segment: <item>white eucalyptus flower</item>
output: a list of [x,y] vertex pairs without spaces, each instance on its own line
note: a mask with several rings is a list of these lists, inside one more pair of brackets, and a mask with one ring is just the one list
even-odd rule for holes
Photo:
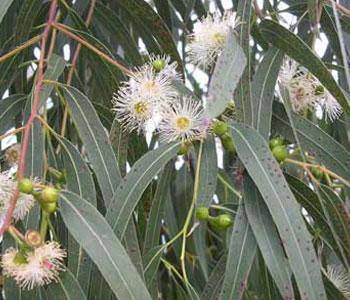
[[328,265],[326,269],[324,272],[327,277],[340,292],[348,299],[350,299],[350,280],[349,275],[346,271],[341,265],[337,266],[332,265]]
[[[151,62],[134,71],[127,82],[124,82],[118,93],[113,96],[114,111],[116,111],[116,118],[124,127],[130,131],[137,129],[138,133],[144,130],[147,122],[155,118],[155,116],[162,108],[170,105],[179,94],[173,84],[173,80],[177,79],[178,75],[175,69],[177,64],[168,64],[168,60],[166,59],[163,70],[157,71],[152,67]],[[157,59],[155,56],[153,60]]]
[[[10,205],[13,194],[17,187],[17,182],[10,178],[6,172],[4,173],[0,173],[0,219],[3,219]],[[16,203],[16,207],[15,207],[12,218],[16,221],[23,220],[27,214],[34,205],[35,204],[35,200],[33,196],[28,194],[20,193]]]
[[207,131],[209,126],[209,119],[204,115],[201,103],[189,97],[185,97],[180,99],[173,105],[162,111],[161,116],[161,120],[159,126],[160,137],[161,141],[168,142],[179,140],[183,142],[197,140],[205,137]]
[[[12,277],[21,288],[30,290],[36,287],[58,281],[59,272],[64,270],[63,260],[66,255],[66,251],[60,247],[60,245],[56,242],[47,242],[47,243],[32,250],[24,254],[20,253],[19,250],[12,248],[7,249],[2,257],[2,266],[4,275]],[[18,260],[18,256],[22,257],[22,259]]]
[[189,35],[188,51],[189,61],[195,65],[205,68],[212,65],[217,57],[221,52],[224,46],[230,28],[234,28],[237,26],[236,13],[234,12],[226,11],[222,17],[218,15],[210,16],[210,15],[194,24],[193,34]]

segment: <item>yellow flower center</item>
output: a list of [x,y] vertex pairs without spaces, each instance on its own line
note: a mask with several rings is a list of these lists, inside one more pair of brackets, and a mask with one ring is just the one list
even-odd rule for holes
[[153,80],[149,80],[144,83],[144,88],[149,92],[154,92],[158,90],[158,86],[157,82],[156,82]]
[[147,102],[143,100],[140,100],[134,104],[134,109],[136,113],[139,117],[143,117],[148,114],[149,109],[148,104]]
[[214,35],[214,39],[217,43],[222,44],[225,42],[225,36],[221,33],[215,33]]
[[191,120],[187,117],[178,117],[176,120],[176,125],[177,129],[179,129],[181,131],[185,131],[189,129],[191,122]]

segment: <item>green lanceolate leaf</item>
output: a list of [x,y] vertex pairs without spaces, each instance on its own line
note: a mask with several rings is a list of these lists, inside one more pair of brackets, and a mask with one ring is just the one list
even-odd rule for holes
[[[310,121],[292,112],[293,124],[298,136],[299,140],[302,145],[303,149],[308,151],[314,155],[318,163],[323,164],[328,168],[334,172],[348,180],[350,180],[350,152],[343,146],[320,128]],[[295,139],[292,128],[282,105],[276,104],[273,108],[272,133],[280,135],[293,142]]]
[[197,204],[199,206],[209,206],[212,201],[216,188],[218,169],[217,163],[217,159],[216,146],[214,137],[208,137],[203,145],[202,156],[202,160],[200,164],[199,187],[198,185]]
[[23,95],[12,95],[0,101],[0,133],[3,134],[8,130],[15,126],[15,117],[18,116],[23,109],[24,104],[27,97]]
[[259,192],[248,175],[244,180],[244,200],[247,216],[259,248],[266,264],[280,292],[284,299],[294,299],[293,287],[291,279],[291,271],[278,235],[277,231],[267,207]]
[[115,190],[121,179],[116,159],[108,137],[91,103],[88,98],[75,88],[67,86],[62,86],[70,113],[79,132],[80,137],[87,152],[95,173],[103,195],[106,207],[108,206],[113,196]]
[[242,77],[239,82],[236,89],[234,97],[235,104],[235,108],[237,113],[237,118],[241,121],[247,124],[252,124],[253,120],[253,105],[251,80],[252,76],[252,66],[253,60],[251,56],[250,37],[251,32],[252,10],[252,0],[246,0],[244,1],[238,1],[237,16],[240,20],[240,24],[237,30],[238,32],[238,39],[239,43],[242,48],[245,55],[247,61]]
[[207,104],[205,111],[210,118],[219,116],[225,109],[230,100],[232,100],[234,91],[240,79],[246,65],[246,58],[244,53],[237,40],[237,39],[232,31],[230,31],[223,51],[216,63],[213,75],[209,84],[209,88]]
[[[89,202],[96,208],[96,193],[93,178],[87,165],[76,148],[71,142],[64,138],[57,137],[62,148],[66,185],[68,190],[77,194]],[[79,244],[75,241],[70,234],[68,237],[68,250],[69,254],[68,259],[68,267],[73,273],[76,278],[83,289],[87,291],[90,278],[92,263],[86,253]]]
[[48,296],[52,299],[63,300],[83,300],[87,298],[77,280],[74,276],[69,270],[65,270],[65,271],[61,273],[57,283],[51,284],[48,287],[47,292]]
[[254,117],[253,118],[254,127],[266,140],[269,136],[271,126],[272,106],[276,82],[283,56],[283,52],[275,48],[270,48],[266,53],[254,76],[252,84],[252,96]]
[[289,56],[304,66],[320,80],[320,81],[338,101],[346,112],[350,115],[350,105],[349,100],[337,83],[330,72],[328,70],[326,66],[318,56],[314,53],[310,47],[297,36],[290,31],[274,21],[268,20],[263,20],[259,26],[260,29],[264,37],[276,47],[284,51]]
[[1,0],[0,7],[0,24],[8,9],[14,0],[3,0],[2,2]]
[[66,191],[62,191],[60,195],[60,211],[64,221],[69,231],[73,236],[81,245],[95,263],[115,294],[120,299],[151,299],[151,298],[145,285],[131,261],[124,248],[113,232],[111,228],[99,212],[89,203],[72,192]]
[[150,211],[145,234],[144,248],[143,253],[147,253],[148,252],[159,244],[160,238],[161,223],[164,218],[164,208],[165,202],[169,197],[169,188],[174,166],[170,161],[162,173],[161,173],[155,194],[153,198],[152,205]]
[[221,292],[220,299],[225,300],[237,300],[242,299],[243,294],[247,286],[247,277],[256,253],[256,242],[245,212],[244,206],[241,204],[235,218],[235,223],[231,235],[227,260],[225,275]]
[[234,123],[229,127],[234,140],[238,155],[261,194],[270,212],[274,222],[277,228],[286,252],[300,292],[305,297],[316,300],[327,299],[322,281],[318,259],[314,250],[310,235],[307,230],[298,205],[289,187],[277,162],[273,157],[265,140],[254,130],[250,127]]
[[132,213],[146,188],[152,180],[166,164],[170,160],[175,156],[178,151],[180,143],[170,143],[172,144],[167,144],[149,152],[136,162],[117,189],[115,193],[106,215],[106,219],[116,233],[117,237],[121,238],[124,234]]
[[211,272],[206,284],[201,295],[201,299],[206,300],[212,300],[217,299],[220,295],[220,291],[225,274],[225,271],[227,259],[227,255],[223,254],[217,262],[215,266]]

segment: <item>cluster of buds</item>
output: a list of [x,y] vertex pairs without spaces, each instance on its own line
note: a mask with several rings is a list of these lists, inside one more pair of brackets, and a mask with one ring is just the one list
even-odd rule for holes
[[224,149],[230,153],[232,154],[236,154],[236,149],[231,136],[228,131],[228,123],[220,120],[213,120],[211,128],[212,130],[220,139]]
[[217,216],[210,216],[210,213],[208,208],[203,206],[196,208],[196,218],[201,221],[208,221],[211,226],[215,229],[220,230],[225,230],[233,225],[233,221],[231,215],[227,214],[220,214]]

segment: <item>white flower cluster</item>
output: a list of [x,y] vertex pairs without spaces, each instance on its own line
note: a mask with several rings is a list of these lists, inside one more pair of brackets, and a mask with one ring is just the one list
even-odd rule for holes
[[7,276],[12,277],[21,288],[30,290],[38,286],[42,286],[58,280],[59,272],[64,270],[63,260],[66,255],[66,251],[60,247],[60,245],[56,242],[48,242],[24,254],[20,251],[14,248],[10,248],[6,250],[2,257],[2,262],[3,274]]
[[[0,221],[2,221],[9,207],[14,193],[17,187],[17,182],[12,179],[6,172],[2,172],[4,173],[0,173]],[[33,196],[28,194],[20,193],[13,213],[13,219],[16,221],[24,219],[27,214],[34,205],[35,204],[35,200]]]
[[170,142],[175,140],[188,141],[199,139],[203,137],[207,129],[203,110],[199,102],[189,97],[184,97],[179,94],[173,83],[181,78],[176,69],[178,64],[170,62],[170,58],[166,56],[151,56],[149,62],[144,65],[133,72],[128,81],[124,82],[118,93],[114,95],[113,102],[117,120],[129,131],[137,130],[138,133],[145,130],[149,122],[155,122],[156,119],[160,119],[159,124],[154,124],[160,134],[160,139],[165,142]]
[[317,107],[321,107],[327,120],[333,121],[338,118],[342,113],[342,108],[336,100],[325,87],[321,84],[319,80],[306,69],[300,66],[294,61],[290,59],[286,59],[279,74],[279,81],[288,91],[294,112],[302,112],[308,109],[313,110]]
[[214,63],[216,58],[222,51],[228,34],[230,29],[234,29],[238,24],[235,12],[227,11],[222,17],[217,14],[213,16],[209,16],[194,24],[193,34],[189,35],[188,51],[189,61],[194,65],[206,68],[210,66]]

